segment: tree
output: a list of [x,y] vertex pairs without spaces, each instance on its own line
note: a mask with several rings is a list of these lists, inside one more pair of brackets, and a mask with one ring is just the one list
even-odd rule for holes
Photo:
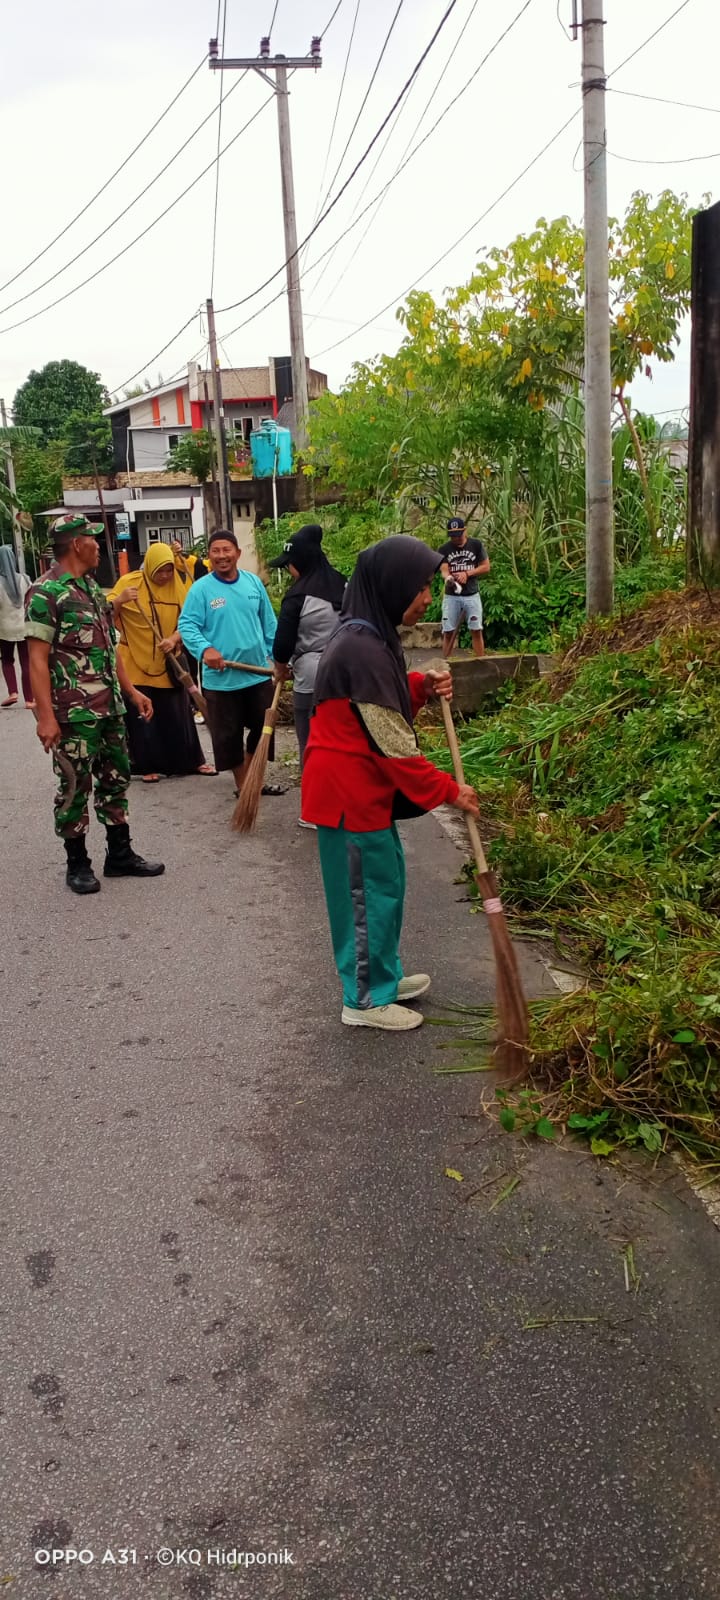
[[17,493],[18,500],[22,509],[34,516],[62,500],[62,479],[64,464],[64,445],[60,440],[45,446],[36,442],[23,443],[13,446]]
[[[359,497],[426,493],[442,509],[460,480],[499,478],[512,454],[530,490],[568,400],[582,397],[584,356],[584,250],[582,230],[565,216],[550,222],[540,219],[532,232],[486,251],[467,282],[438,304],[428,292],[414,291],[397,313],[406,333],[397,354],[355,367],[340,396],[324,395],[312,408],[308,462],[311,473],[321,470]],[[609,229],[612,368],[617,403],[627,427],[643,490],[650,540],[658,533],[657,506],[649,481],[643,432],[633,424],[627,386],[640,369],[651,375],[651,360],[672,361],[690,300],[691,208],[685,196],[666,191],[654,201],[636,192],[622,220],[611,219]]]
[[107,473],[112,470],[113,462],[112,430],[108,419],[99,414],[89,415],[74,412],[68,417],[65,427],[65,467],[67,472],[73,474]]
[[39,371],[32,370],[26,381],[17,391],[14,402],[14,413],[16,424],[38,428],[43,442],[64,437],[68,421],[73,413],[89,416],[99,414],[109,402],[109,396],[98,374],[73,361],[63,360],[49,363]]
[[179,438],[178,443],[169,451],[166,467],[167,472],[187,474],[195,481],[203,485],[211,475],[216,456],[214,437],[209,430],[202,428],[187,432]]

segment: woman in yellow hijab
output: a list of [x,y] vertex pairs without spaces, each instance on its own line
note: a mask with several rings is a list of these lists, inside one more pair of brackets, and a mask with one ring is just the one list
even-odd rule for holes
[[160,775],[179,776],[195,773],[214,776],[215,768],[205,761],[193,717],[192,707],[185,690],[169,676],[165,659],[181,643],[177,623],[191,580],[177,570],[172,549],[158,542],[148,548],[141,571],[129,573],[120,578],[108,596],[121,631],[119,650],[131,681],[151,699],[154,711],[152,721],[145,724],[131,706],[127,708],[128,740],[132,770],[148,782],[158,781]]

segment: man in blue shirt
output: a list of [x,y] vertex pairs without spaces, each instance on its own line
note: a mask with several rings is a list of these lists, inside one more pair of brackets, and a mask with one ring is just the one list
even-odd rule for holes
[[[211,535],[207,552],[212,571],[191,586],[177,624],[185,647],[202,663],[202,680],[217,770],[232,770],[239,791],[248,766],[261,737],[265,713],[272,697],[271,679],[258,678],[228,666],[227,662],[240,661],[263,667],[271,663],[276,626],[275,616],[264,586],[258,577],[238,568],[239,548],[234,533],[220,529]],[[266,792],[283,792],[276,786],[267,786]]]

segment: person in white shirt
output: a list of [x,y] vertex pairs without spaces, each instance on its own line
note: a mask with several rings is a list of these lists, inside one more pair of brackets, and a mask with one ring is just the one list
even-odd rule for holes
[[0,708],[9,709],[16,705],[18,700],[18,686],[15,665],[15,650],[18,654],[24,699],[27,708],[35,709],[30,680],[28,643],[25,636],[24,597],[30,586],[30,579],[18,569],[14,549],[4,545],[0,548],[0,658],[8,692],[7,697],[0,702]]

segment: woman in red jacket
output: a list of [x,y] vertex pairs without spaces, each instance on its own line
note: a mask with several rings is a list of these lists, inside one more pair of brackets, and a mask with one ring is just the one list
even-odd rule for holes
[[395,819],[423,814],[444,803],[478,815],[477,799],[472,788],[439,771],[421,755],[413,728],[413,717],[432,695],[452,698],[450,672],[406,673],[397,627],[417,623],[431,602],[431,579],[443,558],[416,538],[396,535],[362,552],[345,595],[339,625],[321,657],[302,782],[302,816],[317,826],[320,858],[336,965],[343,985],[343,1023],[399,1031],[420,1026],[423,1015],[396,1003],[419,997],[431,984],[427,974],[403,977],[398,951],[403,915],[405,864]]

